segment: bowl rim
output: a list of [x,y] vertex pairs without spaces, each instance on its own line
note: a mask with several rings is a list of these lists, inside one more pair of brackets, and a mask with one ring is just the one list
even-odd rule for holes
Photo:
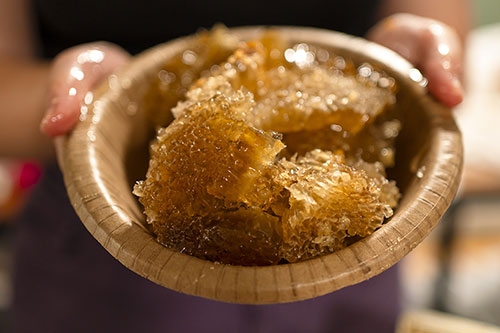
[[[76,212],[87,229],[108,252],[132,271],[160,285],[183,293],[226,302],[252,304],[282,303],[303,300],[326,294],[363,281],[379,274],[395,264],[419,244],[435,227],[451,203],[458,189],[462,165],[462,146],[460,134],[449,109],[439,104],[429,95],[422,81],[407,79],[415,75],[415,67],[392,51],[375,43],[339,32],[307,27],[273,26],[272,28],[311,44],[326,45],[337,50],[341,53],[356,54],[360,52],[372,63],[384,66],[394,78],[407,81],[413,94],[417,96],[431,119],[430,145],[423,163],[427,167],[421,176],[414,175],[412,188],[417,199],[404,203],[405,210],[396,209],[391,221],[371,235],[343,249],[330,254],[295,263],[271,266],[238,266],[221,264],[203,260],[183,254],[160,245],[139,222],[141,212],[130,213],[120,205],[120,199],[112,196],[109,182],[104,181],[96,168],[95,154],[100,138],[91,140],[88,134],[99,125],[99,121],[90,117],[78,123],[73,132],[61,139],[57,146],[57,154],[70,200]],[[137,55],[128,66],[115,75],[119,78],[135,77],[143,68],[153,67],[151,59],[157,64],[185,47],[194,40],[192,35],[158,45]],[[250,27],[229,28],[232,33],[244,39],[252,38],[268,27]],[[97,102],[114,98],[117,91],[112,91],[104,85],[95,91],[94,108]]]

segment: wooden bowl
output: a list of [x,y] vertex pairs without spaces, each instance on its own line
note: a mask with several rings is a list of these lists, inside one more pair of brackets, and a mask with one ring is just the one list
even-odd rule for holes
[[[289,302],[313,298],[365,280],[382,272],[400,260],[425,238],[440,220],[456,194],[462,167],[462,151],[461,136],[449,110],[436,102],[427,93],[424,80],[410,64],[392,51],[362,39],[331,31],[296,27],[277,28],[294,42],[305,42],[317,45],[359,63],[368,62],[380,68],[396,79],[399,89],[397,101],[403,110],[403,128],[397,142],[397,162],[391,176],[395,178],[404,196],[390,221],[371,235],[335,253],[296,263],[271,266],[244,267],[220,264],[195,258],[167,248],[159,244],[145,226],[145,217],[137,200],[131,192],[134,179],[144,179],[150,136],[142,105],[148,85],[164,63],[195,41],[193,37],[182,38],[157,46],[137,56],[128,67],[113,77],[96,91],[86,119],[80,122],[72,133],[63,139],[58,155],[70,199],[76,211],[89,232],[120,262],[134,272],[160,285],[184,293],[227,302],[256,304]],[[243,39],[255,38],[263,28],[245,27],[230,30]]]

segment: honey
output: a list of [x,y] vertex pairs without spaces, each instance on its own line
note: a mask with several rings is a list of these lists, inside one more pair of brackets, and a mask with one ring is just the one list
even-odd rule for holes
[[[386,178],[385,168],[394,164],[394,141],[399,131],[399,122],[393,115],[396,86],[391,78],[365,64],[358,68],[348,61],[314,46],[304,43],[289,45],[283,37],[270,30],[257,40],[237,42],[227,59],[204,71],[197,69],[200,77],[191,83],[182,97],[170,97],[169,104],[175,99],[177,103],[170,113],[174,120],[160,128],[151,146],[151,160],[145,179],[138,182],[133,190],[142,204],[149,223],[159,242],[183,253],[218,262],[239,265],[266,265],[299,261],[339,250],[359,238],[368,236],[385,223],[397,205],[400,194],[395,182]],[[215,43],[220,36],[208,40]],[[192,60],[200,56],[195,52]]]

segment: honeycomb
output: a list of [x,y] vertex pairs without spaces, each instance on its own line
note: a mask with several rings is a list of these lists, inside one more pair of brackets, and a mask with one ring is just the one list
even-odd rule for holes
[[386,178],[386,168],[394,164],[394,141],[399,132],[400,122],[394,117],[395,81],[365,63],[359,67],[320,48],[304,43],[289,45],[285,38],[270,30],[259,39],[239,42],[227,59],[211,67],[189,86],[184,96],[171,111],[174,121],[160,128],[151,146],[150,164],[145,179],[137,182],[133,191],[143,206],[147,220],[159,242],[183,253],[218,262],[237,265],[267,265],[298,261],[330,253],[374,232],[391,216],[400,196],[396,183]]

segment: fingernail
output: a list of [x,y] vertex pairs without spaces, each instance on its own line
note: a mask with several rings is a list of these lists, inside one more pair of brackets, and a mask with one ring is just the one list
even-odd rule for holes
[[455,106],[463,102],[464,96],[464,89],[463,91],[462,85],[458,85],[460,86],[456,88],[455,97],[455,102],[453,106]]
[[462,102],[464,93],[463,88],[461,82],[458,78],[454,77],[449,81],[449,85],[448,88],[444,91],[443,92],[443,97],[445,104],[446,104],[451,107],[455,106],[461,103]]
[[461,81],[456,77],[454,75],[451,81],[451,85],[456,93],[461,95],[462,93],[463,95],[463,87]]
[[58,103],[56,99],[53,99],[50,104],[46,111],[46,112],[41,122],[41,131],[48,135],[47,130],[48,128],[50,133],[50,128],[52,124],[56,123],[63,117],[61,113],[57,111],[58,109]]
[[47,110],[45,115],[42,120],[40,126],[43,133],[51,137],[61,135],[67,133],[67,132],[74,122],[70,113],[72,106],[72,102],[70,98],[63,98],[59,97],[52,100]]

